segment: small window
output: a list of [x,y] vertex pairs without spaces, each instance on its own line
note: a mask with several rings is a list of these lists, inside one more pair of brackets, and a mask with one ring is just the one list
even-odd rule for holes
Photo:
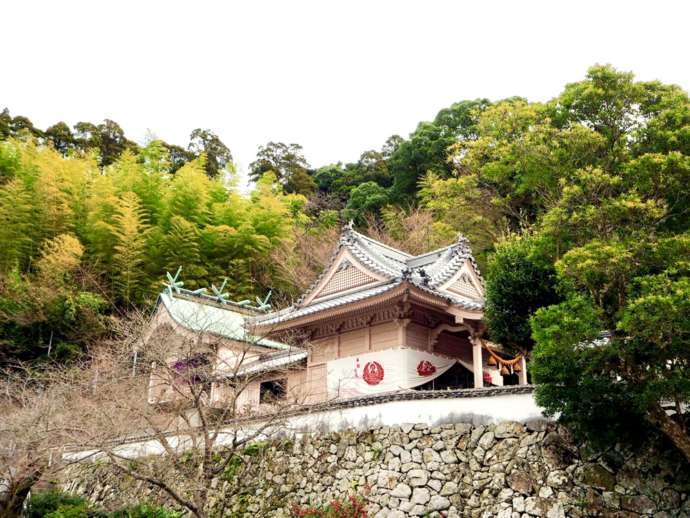
[[275,380],[261,382],[260,387],[260,403],[271,403],[276,401],[285,399],[287,395],[286,389],[287,385],[287,379],[281,379]]

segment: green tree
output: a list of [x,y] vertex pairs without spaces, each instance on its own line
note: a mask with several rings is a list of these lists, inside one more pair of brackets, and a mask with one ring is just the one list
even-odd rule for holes
[[161,141],[168,153],[170,163],[169,172],[173,174],[187,163],[196,158],[194,153],[180,146],[166,143]]
[[458,102],[438,113],[434,121],[420,123],[408,139],[400,142],[390,156],[389,166],[393,179],[391,199],[399,203],[413,201],[418,181],[430,171],[444,178],[452,174],[452,164],[449,160],[449,148],[458,141],[473,140],[476,136],[476,127],[479,115],[490,103],[485,99],[478,100]]
[[209,286],[210,282],[207,278],[208,273],[201,260],[199,228],[183,217],[177,215],[172,217],[169,230],[164,237],[162,254],[164,259],[164,266],[167,271],[174,271],[182,265],[186,287],[192,289]]
[[0,140],[8,139],[11,135],[11,130],[12,118],[10,114],[9,109],[5,107],[0,114]]
[[98,153],[100,166],[104,167],[109,165],[116,161],[125,150],[135,152],[139,149],[136,144],[126,138],[122,129],[117,123],[106,118],[102,123],[97,125],[87,122],[79,122],[74,126],[75,132],[74,137],[77,147],[84,151],[94,150]]
[[[686,94],[675,87],[653,82],[636,82],[633,76],[606,66],[594,66],[584,80],[567,86],[562,94],[546,104],[530,104],[518,99],[496,104],[483,112],[477,125],[477,138],[454,145],[455,178],[429,178],[421,195],[430,208],[452,214],[453,203],[463,216],[474,206],[491,228],[530,232],[529,247],[514,243],[496,251],[487,281],[487,317],[492,335],[508,344],[517,340],[529,345],[525,322],[530,317],[534,345],[531,367],[538,402],[578,432],[594,440],[609,442],[655,430],[664,434],[690,460],[687,416],[682,410],[690,399],[686,304],[688,276],[688,168],[687,141],[689,100]],[[550,298],[556,292],[564,298]]]
[[22,139],[40,138],[43,134],[40,129],[36,128],[29,118],[20,115],[12,117],[8,109],[4,108],[2,112],[0,112],[0,140],[4,140],[12,137]]
[[146,236],[147,228],[143,210],[136,194],[130,192],[124,194],[120,200],[119,209],[114,218],[114,236],[116,240],[113,259],[114,269],[113,273],[115,286],[120,299],[123,303],[128,304],[142,301],[142,284],[145,274],[143,267],[146,257]]
[[61,155],[66,156],[75,148],[76,142],[71,130],[67,124],[63,122],[59,122],[45,129],[44,137]]
[[[625,302],[615,315],[607,315],[609,308],[596,303],[591,297],[574,293],[562,304],[538,310],[532,321],[535,342],[532,375],[537,384],[537,400],[550,414],[561,413],[561,419],[579,433],[600,444],[625,439],[639,439],[646,429],[639,424],[644,421],[666,436],[690,462],[690,439],[687,416],[682,409],[690,400],[690,282],[686,272],[681,276],[674,267],[660,274],[638,276],[627,290]],[[600,267],[610,272],[604,278],[617,277],[620,266]],[[600,333],[607,328],[611,330],[603,340]],[[605,292],[610,290],[605,279],[601,284]]]
[[255,181],[268,172],[272,172],[278,180],[284,187],[286,193],[309,194],[315,190],[316,185],[309,170],[309,166],[303,154],[303,147],[295,143],[289,144],[278,142],[270,142],[264,146],[260,147],[255,161],[250,164],[250,178]]
[[505,346],[510,350],[524,354],[530,352],[533,346],[532,333],[530,325],[530,318],[538,308],[555,304],[559,299],[556,289],[556,271],[551,263],[535,257],[535,248],[530,238],[517,236],[499,245],[490,259],[487,274],[486,304],[485,317],[492,340]]
[[0,188],[0,241],[4,244],[0,249],[0,270],[5,271],[11,270],[15,266],[25,268],[29,265],[36,251],[36,244],[35,240],[38,230],[35,225],[33,199],[30,189],[20,179],[14,179]]
[[369,181],[361,184],[353,189],[343,213],[346,219],[351,219],[359,224],[363,224],[367,215],[374,215],[388,203],[388,194],[387,190],[376,183]]
[[[190,141],[188,145],[188,150],[198,157],[203,154],[206,158],[204,164],[206,173],[211,179],[221,175],[224,170],[234,171],[233,158],[230,150],[215,133],[208,129],[197,128],[193,130],[190,136]],[[185,159],[184,155],[179,154],[179,159],[177,153],[174,156],[176,166],[181,159]],[[177,148],[173,148],[172,151],[177,152]]]

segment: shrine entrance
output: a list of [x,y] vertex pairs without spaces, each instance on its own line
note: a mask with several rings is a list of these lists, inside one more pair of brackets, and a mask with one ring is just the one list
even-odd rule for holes
[[451,368],[436,378],[414,388],[414,390],[442,390],[465,389],[474,387],[474,376],[472,372],[459,363],[457,361]]

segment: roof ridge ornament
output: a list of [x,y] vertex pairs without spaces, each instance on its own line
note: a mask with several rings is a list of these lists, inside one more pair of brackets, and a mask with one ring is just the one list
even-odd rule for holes
[[472,252],[469,240],[464,234],[460,233],[458,234],[457,245],[459,250],[463,253],[470,255],[472,254]]
[[344,225],[341,234],[340,243],[349,243],[353,241],[355,236],[354,235],[354,222],[351,218],[348,223]]
[[268,302],[272,294],[272,290],[270,288],[269,291],[265,298],[263,300],[258,297],[256,297],[257,304],[257,308],[262,311],[266,311],[270,310],[272,306]]
[[477,275],[482,286],[484,285],[484,280],[482,276],[481,272],[472,251],[469,239],[461,233],[459,233],[457,243],[457,251],[464,256],[469,259]]
[[224,276],[223,282],[220,287],[221,288],[216,288],[215,284],[211,284],[211,289],[215,297],[217,302],[224,305],[228,302],[229,293],[225,292],[224,291],[228,278]]
[[166,271],[166,277],[168,282],[161,283],[165,286],[169,296],[172,297],[174,292],[178,294],[180,293],[185,283],[178,279],[183,268],[179,265],[175,274],[171,276],[170,272]]
[[417,269],[417,270],[420,276],[422,284],[425,286],[429,286],[431,279],[429,275],[423,267],[421,267]]

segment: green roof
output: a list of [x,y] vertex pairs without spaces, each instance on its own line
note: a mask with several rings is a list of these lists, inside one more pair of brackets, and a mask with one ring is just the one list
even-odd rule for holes
[[245,324],[246,316],[226,305],[218,305],[199,300],[199,301],[184,297],[172,296],[166,292],[160,293],[160,299],[175,322],[184,327],[193,331],[209,333],[233,340],[281,350],[290,348],[286,345],[266,338],[254,336],[247,332]]

